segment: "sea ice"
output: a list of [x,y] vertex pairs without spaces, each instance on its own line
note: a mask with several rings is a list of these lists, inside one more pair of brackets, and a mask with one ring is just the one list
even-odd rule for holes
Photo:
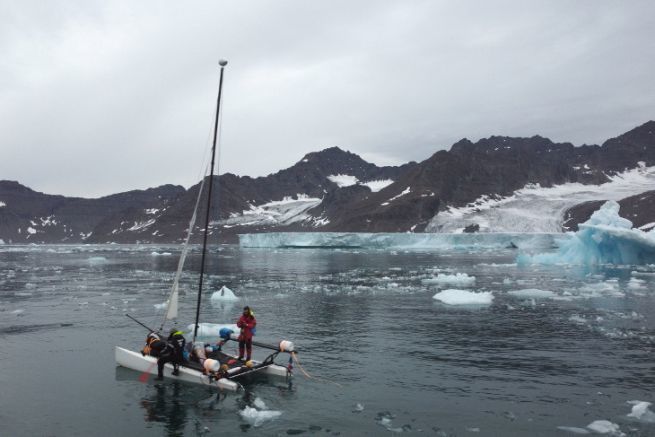
[[235,301],[239,299],[232,290],[225,286],[223,286],[217,291],[213,292],[210,299],[213,301]]
[[242,418],[250,424],[255,427],[261,426],[264,422],[269,421],[281,416],[282,412],[279,411],[265,410],[262,411],[252,407],[247,406],[239,412]]
[[493,299],[493,294],[490,292],[473,292],[465,290],[455,289],[449,289],[436,293],[432,298],[448,305],[488,305],[492,303]]
[[568,239],[561,242],[559,250],[555,253],[549,253],[534,255],[520,255],[517,260],[519,263],[568,264],[580,264],[584,265],[599,264],[610,264],[629,265],[650,263],[655,261],[655,231],[645,232],[632,228],[632,223],[628,220],[619,216],[619,204],[614,201],[608,201],[592,214],[588,221],[579,225],[579,230]]
[[93,256],[95,257],[90,257],[88,258],[88,262],[91,264],[102,264],[107,262],[108,261],[107,258],[100,256]]
[[155,304],[153,305],[156,310],[159,311],[164,310],[166,309],[168,305],[168,301],[166,301],[164,302],[159,304]]
[[442,286],[449,286],[470,287],[474,285],[476,280],[475,276],[470,276],[465,273],[457,273],[453,275],[445,274],[438,274],[437,277],[425,279],[422,280],[422,283],[426,285],[432,285],[434,284]]
[[590,434],[590,432],[586,429],[577,427],[559,426],[558,425],[557,429],[575,434],[585,435],[586,434]]
[[523,289],[510,291],[507,293],[519,298],[546,299],[551,298],[558,296],[553,292],[548,290],[532,289]]
[[651,423],[655,423],[655,413],[648,408],[653,404],[650,402],[634,400],[627,403],[633,405],[631,412],[626,416],[631,417],[643,422]]

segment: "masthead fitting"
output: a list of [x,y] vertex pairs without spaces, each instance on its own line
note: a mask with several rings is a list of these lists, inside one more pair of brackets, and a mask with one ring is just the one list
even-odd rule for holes
[[228,62],[227,60],[222,59],[220,60],[219,61],[219,65],[222,67],[226,66]]

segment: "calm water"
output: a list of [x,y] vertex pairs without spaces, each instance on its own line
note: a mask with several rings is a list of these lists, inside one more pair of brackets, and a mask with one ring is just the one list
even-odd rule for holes
[[[394,433],[449,436],[574,435],[558,427],[584,428],[595,420],[611,420],[626,435],[655,435],[655,424],[626,416],[632,411],[629,401],[654,401],[655,266],[602,268],[518,267],[513,263],[515,252],[473,254],[464,252],[454,253],[314,250],[244,250],[228,245],[212,253],[207,297],[224,283],[243,298],[234,306],[204,304],[201,322],[235,322],[243,303],[253,306],[258,320],[258,341],[293,340],[300,349],[301,364],[315,379],[305,379],[298,371],[291,384],[284,380],[261,378],[245,382],[246,392],[219,397],[209,388],[170,381],[139,383],[139,373],[114,366],[114,345],[140,348],[147,332],[124,316],[125,311],[154,326],[162,319],[153,306],[164,301],[177,265],[178,247],[110,246],[0,246],[0,435],[14,436],[161,435],[389,435]],[[494,292],[492,305],[473,307],[448,307],[432,299],[439,287],[421,282],[442,273],[461,272],[477,277],[474,289]],[[189,292],[179,304],[183,327],[193,320],[199,254],[192,254],[181,287]],[[554,291],[554,298],[518,297],[508,292],[526,289]],[[242,411],[257,411],[258,417],[243,418]]]

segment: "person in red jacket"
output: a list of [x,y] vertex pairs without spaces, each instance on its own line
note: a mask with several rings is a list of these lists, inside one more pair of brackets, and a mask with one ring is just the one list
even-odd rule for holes
[[241,329],[238,339],[239,343],[239,360],[243,360],[244,354],[244,347],[246,351],[246,361],[251,360],[252,348],[252,339],[256,325],[256,320],[249,306],[243,308],[243,313],[237,322],[237,326]]

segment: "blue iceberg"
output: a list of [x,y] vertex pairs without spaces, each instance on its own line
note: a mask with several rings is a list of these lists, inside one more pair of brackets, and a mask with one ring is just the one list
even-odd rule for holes
[[629,265],[655,263],[655,230],[647,232],[632,228],[632,222],[619,216],[619,204],[614,201],[608,201],[599,208],[586,223],[580,224],[577,232],[569,234],[570,238],[560,241],[560,249],[554,253],[545,253],[534,255],[520,255],[517,260],[519,264],[537,263],[546,264],[580,264],[584,265],[601,264],[612,264]]

